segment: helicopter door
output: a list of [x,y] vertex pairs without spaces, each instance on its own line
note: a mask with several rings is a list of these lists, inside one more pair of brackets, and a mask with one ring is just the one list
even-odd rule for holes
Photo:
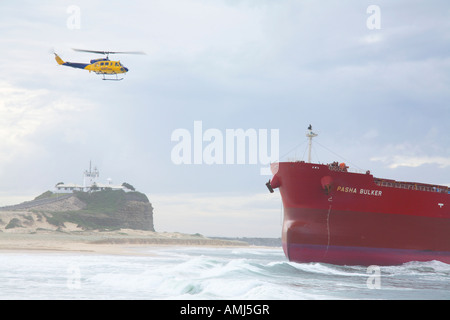
[[100,66],[101,72],[105,73],[106,71],[107,73],[108,68],[108,64],[110,63],[106,62],[101,62],[100,64],[101,68]]

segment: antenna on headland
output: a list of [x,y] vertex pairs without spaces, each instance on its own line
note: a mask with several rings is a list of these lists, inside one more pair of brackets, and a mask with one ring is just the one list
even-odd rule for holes
[[312,138],[317,136],[319,134],[314,133],[312,130],[312,125],[310,124],[307,131],[306,136],[309,140],[308,158],[308,163],[311,163],[311,156],[312,142]]
[[99,172],[97,168],[98,167],[94,167],[92,171],[92,164],[90,160],[89,167],[89,171],[87,170],[84,171],[83,188],[83,189],[90,188],[92,185],[97,183],[97,179],[99,176]]

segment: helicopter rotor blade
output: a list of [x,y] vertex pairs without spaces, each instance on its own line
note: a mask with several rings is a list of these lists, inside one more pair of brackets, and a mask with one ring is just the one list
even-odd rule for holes
[[79,49],[73,48],[73,51],[94,53],[107,55],[112,54],[141,54],[145,55],[147,53],[140,51],[124,51],[120,52],[114,51],[103,51],[89,50]]

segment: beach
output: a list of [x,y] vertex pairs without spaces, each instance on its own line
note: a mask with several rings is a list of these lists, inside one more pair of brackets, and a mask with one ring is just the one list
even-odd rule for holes
[[92,253],[117,254],[130,254],[129,248],[139,246],[158,246],[165,245],[188,246],[248,246],[246,242],[215,239],[211,239],[198,234],[193,235],[174,232],[157,232],[127,229],[122,229],[114,231],[69,231],[39,230],[31,231],[17,229],[12,232],[8,232],[4,231],[0,232],[0,250],[17,251],[62,251]]

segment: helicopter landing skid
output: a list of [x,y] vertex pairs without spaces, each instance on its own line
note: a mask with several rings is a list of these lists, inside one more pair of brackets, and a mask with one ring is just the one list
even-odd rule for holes
[[117,73],[115,78],[109,78],[105,77],[105,74],[103,74],[103,76],[102,80],[117,81],[123,80],[125,78],[118,78]]

